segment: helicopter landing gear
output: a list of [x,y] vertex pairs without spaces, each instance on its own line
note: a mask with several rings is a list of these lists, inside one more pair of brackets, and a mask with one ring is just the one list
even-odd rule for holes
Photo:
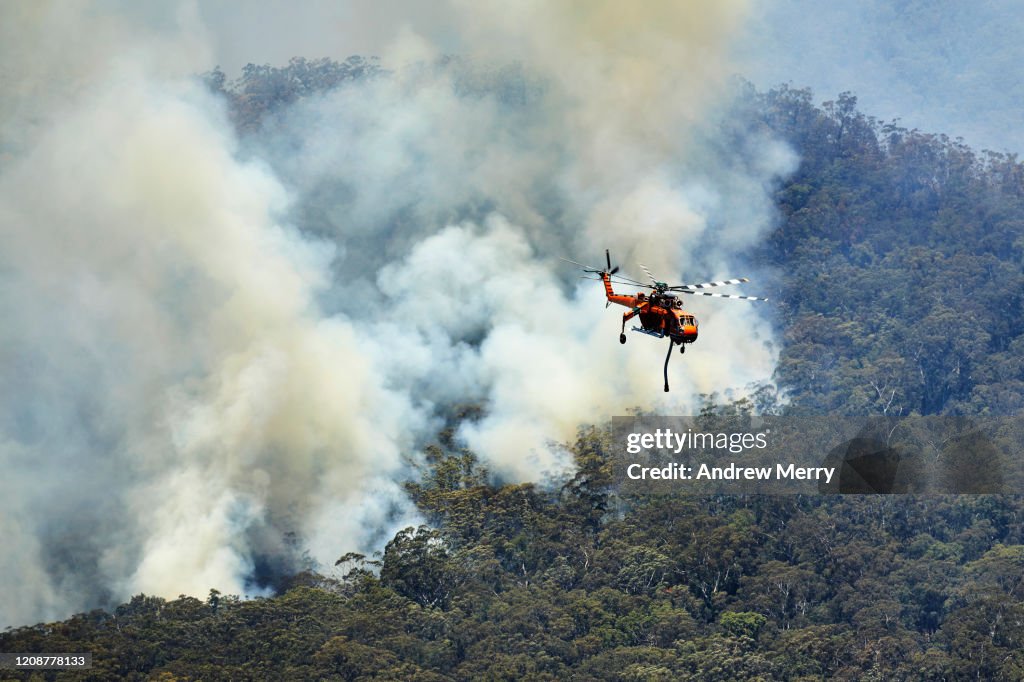
[[625,344],[626,342],[626,336],[624,333],[620,333],[619,340],[620,344]]
[[668,352],[666,356],[664,367],[664,392],[669,392],[669,388],[667,371],[673,348],[673,343],[671,338],[669,344]]
[[680,344],[680,354],[684,354],[685,352],[685,344]]

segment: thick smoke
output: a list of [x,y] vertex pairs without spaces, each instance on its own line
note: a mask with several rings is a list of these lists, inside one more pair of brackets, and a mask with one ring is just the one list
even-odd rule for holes
[[[473,403],[485,410],[459,432],[501,478],[534,481],[570,466],[559,446],[581,423],[599,421],[637,405],[666,410],[691,409],[696,395],[771,377],[775,357],[765,313],[741,302],[692,303],[703,322],[699,345],[673,363],[673,403],[660,396],[662,345],[635,338],[624,350],[617,342],[620,311],[605,311],[599,283],[578,281],[558,255],[600,263],[605,246],[635,276],[641,259],[665,280],[729,276],[772,221],[767,187],[794,162],[782,146],[750,134],[731,159],[715,141],[730,42],[743,9],[727,2],[645,4],[643,13],[620,3],[457,5],[445,10],[462,37],[465,60],[439,61],[436,36],[405,29],[382,54],[392,72],[289,107],[240,144],[227,121],[225,107],[189,75],[205,69],[215,41],[188,3],[153,20],[92,6],[5,5],[3,129],[0,174],[0,467],[0,528],[8,548],[0,562],[0,623],[16,624],[115,602],[135,593],[204,595],[209,589],[252,594],[259,574],[288,571],[305,549],[323,567],[347,549],[376,549],[394,528],[416,520],[399,484],[450,406]],[[62,43],[77,49],[38,55],[30,46]]]

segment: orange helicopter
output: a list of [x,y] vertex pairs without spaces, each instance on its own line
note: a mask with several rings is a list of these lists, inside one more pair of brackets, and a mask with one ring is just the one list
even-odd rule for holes
[[[611,267],[610,252],[606,249],[606,269],[597,269],[565,258],[561,259],[580,267],[587,273],[600,275],[596,277],[581,277],[603,281],[607,300],[606,306],[614,303],[630,308],[622,316],[622,328],[619,338],[621,344],[626,344],[625,325],[632,317],[639,316],[641,327],[633,326],[631,330],[657,338],[669,337],[670,341],[664,365],[664,391],[669,392],[667,369],[673,346],[679,345],[680,353],[684,353],[686,345],[695,342],[698,336],[698,320],[693,314],[683,310],[681,301],[674,292],[686,294],[707,296],[740,300],[767,301],[767,298],[716,293],[701,291],[706,288],[749,282],[748,278],[738,278],[714,282],[670,286],[666,283],[658,281],[645,266],[639,264],[651,281],[650,285],[617,274],[619,267]],[[650,293],[639,292],[635,295],[615,294],[612,283],[651,289]]]

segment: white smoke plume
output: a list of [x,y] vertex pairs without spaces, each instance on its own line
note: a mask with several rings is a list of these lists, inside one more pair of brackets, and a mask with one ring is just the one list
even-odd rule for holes
[[599,421],[637,405],[674,411],[692,408],[696,395],[769,378],[776,358],[765,313],[739,301],[692,306],[703,319],[699,344],[672,364],[673,403],[660,394],[662,346],[636,338],[623,349],[617,342],[620,311],[605,311],[599,283],[578,282],[556,255],[600,263],[606,246],[634,276],[638,258],[667,280],[726,276],[772,224],[768,187],[794,163],[783,146],[751,134],[731,160],[714,141],[723,85],[731,71],[728,43],[744,9],[735,3],[645,3],[642,10],[611,3],[456,3],[442,10],[460,32],[465,59],[439,68],[437,37],[412,27],[399,31],[382,56],[395,73],[297,103],[240,144],[221,102],[191,76],[208,68],[218,40],[192,3],[161,7],[158,18],[119,3],[3,5],[0,162],[0,529],[7,548],[0,562],[0,624],[55,618],[142,592],[163,595],[258,591],[260,572],[286,571],[304,549],[323,566],[349,549],[372,549],[416,514],[400,491],[417,448],[430,440],[446,407],[479,403],[485,415],[459,433],[503,479],[535,480],[569,466],[558,446],[582,423]]

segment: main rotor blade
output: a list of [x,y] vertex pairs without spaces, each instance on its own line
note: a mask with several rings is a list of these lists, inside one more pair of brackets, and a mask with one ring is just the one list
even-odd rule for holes
[[686,284],[669,287],[668,291],[682,291],[699,289],[744,283],[749,282],[749,278],[741,277],[727,280],[694,284]]
[[651,285],[637,281],[631,278],[621,275],[614,275],[621,281],[615,282],[618,283],[633,286],[645,287],[646,288],[653,288]]
[[578,266],[582,268],[587,271],[597,272],[601,272],[601,270],[597,268],[591,266],[585,265],[580,263],[563,257],[559,257],[559,259],[570,263]]
[[[653,290],[654,286],[632,281],[625,281],[614,278],[610,279],[611,283],[627,286],[634,286]],[[602,278],[598,277],[594,277],[580,276],[579,279],[588,279],[596,281],[602,281]]]
[[739,300],[764,301],[768,301],[767,298],[752,296],[745,296],[697,291],[683,289],[678,291],[685,294],[698,295],[723,298]]
[[648,268],[643,264],[639,263],[640,266],[650,279],[652,283],[656,285],[658,282]]
[[[612,278],[612,282],[616,284],[621,284],[629,286],[634,286],[652,289],[654,288],[652,285],[637,281],[631,278],[629,278],[623,275],[618,275],[613,272],[609,273]],[[592,271],[596,274],[600,274],[602,271]],[[594,278],[599,280],[601,278]]]

